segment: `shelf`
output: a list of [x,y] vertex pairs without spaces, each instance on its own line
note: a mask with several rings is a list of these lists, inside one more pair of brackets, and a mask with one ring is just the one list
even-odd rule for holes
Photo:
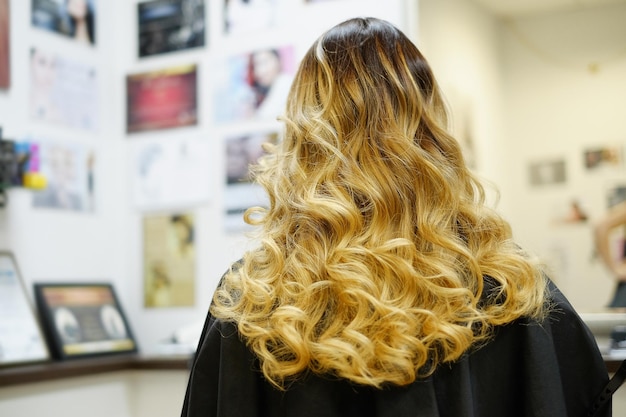
[[[55,362],[47,362],[38,364],[18,366],[0,369],[0,387],[48,381],[120,371],[133,370],[174,370],[185,371],[189,369],[191,357],[187,355],[175,356],[169,356],[147,357],[139,355],[122,355],[118,356],[78,359]],[[615,358],[605,357],[605,364],[610,373],[615,372],[624,358]]]
[[0,369],[0,387],[62,379],[119,371],[132,370],[188,370],[191,357],[187,355],[176,356],[150,357],[138,355],[115,355],[117,356],[97,357],[40,363],[36,364],[17,366]]

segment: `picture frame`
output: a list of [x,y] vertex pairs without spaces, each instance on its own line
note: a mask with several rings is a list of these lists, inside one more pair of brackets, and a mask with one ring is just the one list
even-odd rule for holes
[[15,257],[11,251],[0,251],[0,368],[31,363],[46,362],[51,359],[50,353],[41,324],[27,292]]
[[35,299],[51,352],[55,359],[61,360],[84,357],[120,354],[129,354],[138,352],[138,346],[112,284],[108,283],[34,283]]

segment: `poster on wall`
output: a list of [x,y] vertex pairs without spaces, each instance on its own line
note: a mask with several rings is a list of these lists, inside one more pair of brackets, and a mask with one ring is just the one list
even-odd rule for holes
[[566,165],[565,160],[561,159],[556,160],[531,162],[528,167],[529,179],[529,183],[533,186],[541,186],[555,184],[561,184],[566,182]]
[[207,139],[193,138],[166,138],[166,140],[137,141],[132,143],[131,150],[131,167],[133,186],[133,202],[137,208],[150,210],[175,206],[186,206],[206,202],[210,199],[211,191],[209,183],[211,162],[210,157],[210,143]]
[[214,99],[215,117],[216,122],[222,123],[246,120],[275,120],[277,116],[283,113],[289,89],[291,85],[296,66],[293,46],[269,48],[256,50],[250,53],[231,57],[226,60],[223,65],[216,66],[216,86]]
[[94,212],[96,207],[95,198],[95,168],[96,158],[93,150],[84,145],[58,142],[47,142],[39,141],[39,172],[46,177],[47,185],[43,190],[33,191],[33,206],[39,208],[54,209],[81,212]]
[[204,0],[153,0],[138,4],[138,28],[139,32],[138,55],[142,57],[205,46],[205,11]]
[[621,146],[605,146],[601,147],[588,149],[584,151],[585,168],[589,171],[609,168],[608,169],[622,168],[623,163],[623,150]]
[[275,0],[224,0],[223,17],[224,33],[231,35],[255,32],[263,30],[267,30],[277,25],[279,1]]
[[0,0],[0,89],[8,89],[10,86],[10,25],[9,4],[9,0]]
[[174,67],[162,70],[128,75],[126,80],[127,92],[127,133],[197,125],[197,66],[194,64]]
[[277,143],[280,134],[274,131],[249,133],[227,137],[225,141],[225,169],[226,187],[224,195],[225,207],[225,231],[230,232],[235,232],[246,228],[243,218],[244,211],[253,206],[268,206],[267,197],[264,191],[259,185],[252,182],[250,174],[250,166],[256,164],[265,153],[262,147],[263,143]]
[[33,120],[66,127],[94,131],[98,128],[98,87],[95,67],[77,62],[33,47],[30,52],[30,115]]
[[92,45],[96,43],[96,0],[32,0],[31,16],[32,26],[65,36],[78,42],[87,45]]
[[194,215],[190,213],[176,213],[167,215],[153,215],[144,217],[143,229],[144,243],[144,306],[150,308],[193,306],[195,302],[195,272],[196,260],[195,237],[195,222]]

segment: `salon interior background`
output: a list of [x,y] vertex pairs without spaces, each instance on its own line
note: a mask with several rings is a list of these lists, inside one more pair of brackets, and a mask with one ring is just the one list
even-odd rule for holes
[[[34,281],[113,281],[142,349],[148,350],[182,326],[203,320],[216,282],[230,263],[239,258],[247,244],[244,231],[227,227],[227,207],[234,198],[226,182],[226,149],[230,138],[278,129],[273,120],[249,120],[238,123],[216,123],[214,116],[223,110],[217,100],[219,68],[232,57],[270,46],[282,46],[297,59],[320,31],[354,14],[371,14],[392,20],[413,37],[431,63],[453,110],[455,128],[477,173],[500,189],[498,208],[512,224],[519,243],[542,256],[552,269],[552,275],[576,307],[583,311],[601,308],[609,298],[614,283],[594,255],[589,224],[606,211],[609,199],[626,186],[623,149],[626,139],[626,13],[625,2],[573,1],[551,10],[523,10],[507,16],[496,7],[521,2],[495,1],[488,8],[483,0],[399,0],[391,2],[336,0],[311,3],[285,1],[277,18],[281,23],[271,29],[227,37],[223,31],[222,1],[206,0],[206,46],[183,51],[138,58],[137,1],[98,1],[95,46],[86,46],[32,27],[29,1],[10,1],[11,43],[11,88],[0,91],[0,121],[5,137],[60,143],[94,152],[94,210],[80,211],[33,208],[33,191],[12,189],[8,206],[0,211],[0,246],[16,253],[28,288]],[[194,248],[196,256],[191,305],[164,308],[146,307],[144,273],[144,220],[174,213],[192,214],[195,223]],[[96,69],[95,129],[82,129],[34,121],[29,111],[32,101],[30,57],[35,48]],[[128,132],[126,116],[127,76],[182,66],[197,65],[198,123],[171,129]],[[172,188],[180,202],[158,201],[156,205],[137,197],[137,154],[154,145],[162,150],[176,149],[174,142],[205,153],[206,166]],[[605,150],[616,151],[617,157],[590,164],[587,158]],[[573,201],[587,217],[571,217]],[[195,200],[181,190],[190,185],[200,197]]]

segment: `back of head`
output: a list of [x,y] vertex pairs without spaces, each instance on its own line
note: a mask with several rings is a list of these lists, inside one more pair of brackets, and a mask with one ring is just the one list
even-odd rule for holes
[[[317,171],[322,164],[334,159],[337,164],[350,164],[356,161],[362,169],[372,168],[367,175],[377,177],[375,172],[384,165],[392,170],[394,177],[410,176],[412,185],[416,172],[414,165],[422,162],[410,159],[412,150],[420,152],[416,157],[436,160],[437,166],[431,167],[442,171],[447,168],[453,169],[463,163],[458,144],[445,133],[446,115],[437,84],[427,62],[412,42],[401,32],[388,22],[371,18],[367,19],[352,19],[337,26],[322,36],[305,55],[290,94],[287,107],[287,123],[286,150],[299,151],[298,158],[302,158]],[[324,170],[336,172],[338,167],[332,164]],[[382,182],[391,183],[390,178],[381,178]]]
[[[348,20],[322,35],[305,55],[289,96],[286,115],[287,126],[280,171],[272,175],[275,179],[285,174],[290,188],[317,187],[316,197],[333,194],[329,198],[357,205],[361,213],[355,226],[362,229],[361,220],[387,236],[393,235],[394,226],[412,226],[398,221],[414,216],[451,215],[463,199],[482,199],[483,190],[473,179],[465,166],[459,145],[446,131],[447,118],[440,92],[429,65],[416,47],[402,32],[386,21],[370,18]],[[336,219],[345,224],[347,219]]]
[[[439,89],[428,63],[413,43],[390,23],[374,18],[354,18],[338,25],[321,36],[304,56],[290,92],[286,111],[284,140],[257,166],[256,179],[267,191],[271,207],[251,209],[245,218],[259,227],[260,247],[245,255],[243,266],[227,275],[214,300],[213,315],[237,322],[242,335],[260,359],[265,376],[277,386],[307,370],[322,374],[333,374],[365,385],[406,384],[434,370],[439,363],[455,360],[472,345],[488,338],[492,326],[509,322],[523,315],[536,316],[542,313],[544,285],[539,268],[513,243],[508,223],[484,206],[483,188],[466,167],[459,145],[446,130],[446,115]],[[486,291],[485,276],[492,283]]]

